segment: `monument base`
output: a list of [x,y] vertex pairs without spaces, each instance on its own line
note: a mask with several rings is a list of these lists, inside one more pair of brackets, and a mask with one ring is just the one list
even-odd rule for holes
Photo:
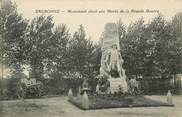
[[112,94],[116,92],[119,92],[120,90],[124,93],[128,91],[128,88],[126,80],[123,78],[111,78],[109,79],[108,79],[110,83],[110,91]]

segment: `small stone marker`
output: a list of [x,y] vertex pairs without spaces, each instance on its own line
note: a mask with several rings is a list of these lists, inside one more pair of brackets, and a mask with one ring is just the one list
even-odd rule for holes
[[88,96],[86,92],[84,92],[84,95],[83,93],[81,100],[82,98],[81,102],[82,100],[82,106],[84,109],[88,109],[89,107],[89,101]]
[[167,103],[172,105],[173,104],[171,91],[169,90],[168,89],[167,98]]
[[68,100],[72,99],[73,93],[72,94],[72,89],[69,89],[68,94]]

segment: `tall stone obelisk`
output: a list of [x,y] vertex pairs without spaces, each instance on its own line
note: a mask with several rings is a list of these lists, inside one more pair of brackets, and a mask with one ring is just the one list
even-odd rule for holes
[[[101,50],[102,50],[101,64],[100,71],[100,75],[107,76],[108,76],[110,83],[110,87],[111,93],[118,92],[120,87],[122,90],[122,92],[127,92],[128,89],[126,79],[125,71],[122,67],[123,60],[120,54],[120,50],[119,37],[118,28],[116,24],[114,23],[108,23],[105,25],[102,42],[102,46]],[[114,77],[112,75],[113,72],[116,72],[118,75]]]

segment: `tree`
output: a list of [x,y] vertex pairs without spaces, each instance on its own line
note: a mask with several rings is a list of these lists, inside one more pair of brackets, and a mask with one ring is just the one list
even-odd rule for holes
[[96,43],[98,44],[94,44],[94,49],[91,54],[90,56],[91,56],[89,59],[92,65],[92,69],[94,73],[92,74],[94,75],[98,75],[100,71],[101,63],[101,54],[102,56],[101,47],[101,42]]
[[0,28],[1,50],[0,48],[1,53],[1,57],[3,61],[3,64],[5,64],[12,68],[16,69],[17,71],[21,71],[21,65],[24,64],[26,57],[26,56],[23,50],[26,48],[24,44],[25,44],[25,34],[28,23],[28,21],[24,19],[23,18],[17,11],[17,7],[15,4],[8,0],[9,1],[2,1],[2,3],[0,9]]
[[122,39],[120,39],[123,46],[121,46],[122,55],[124,59],[124,67],[126,68],[126,72],[129,73],[137,75],[148,76],[160,76],[164,78],[179,73],[180,68],[181,56],[181,49],[180,36],[178,36],[182,33],[178,33],[180,28],[175,28],[180,26],[175,26],[176,22],[180,22],[177,20],[173,20],[173,22],[168,22],[161,16],[163,15],[158,15],[160,16],[155,17],[152,21],[147,24],[144,24],[144,21],[141,19],[130,25],[126,34]]
[[70,36],[69,31],[66,26],[67,25],[61,24],[63,25],[58,25],[55,29],[53,33],[52,39],[50,40],[49,44],[49,48],[47,50],[46,58],[47,58],[45,62],[46,63],[45,66],[47,72],[51,75],[56,74],[56,76],[61,76],[59,75],[63,73],[68,70],[69,70],[68,49],[68,43],[70,39]]
[[177,39],[176,40],[173,46],[175,47],[177,60],[176,63],[177,63],[176,66],[177,68],[175,69],[177,73],[182,73],[182,12],[180,12],[176,14],[172,20],[172,26],[174,30],[175,35],[173,36]]
[[124,64],[123,65],[126,70],[126,74],[133,74],[138,75],[140,72],[141,67],[143,66],[144,52],[143,48],[141,47],[143,44],[143,40],[144,38],[142,36],[143,32],[145,29],[145,27],[143,19],[139,19],[139,20],[132,24],[130,24],[129,28],[128,26],[128,30],[126,34],[124,32],[122,38],[120,36],[121,50],[121,54],[124,60]]
[[72,69],[73,70],[78,71],[80,74],[84,76],[85,75],[90,73],[89,71],[92,65],[90,59],[90,58],[92,54],[92,50],[93,52],[94,48],[93,44],[91,40],[86,38],[86,35],[84,29],[82,25],[81,24],[77,32],[74,33],[73,37],[69,42],[69,53],[70,65]]
[[158,74],[162,76],[162,77],[166,77],[177,73],[179,68],[177,66],[178,63],[177,63],[179,59],[178,58],[178,51],[176,47],[176,36],[175,32],[176,32],[173,27],[171,22],[167,22],[162,16],[158,16],[149,24],[148,29],[149,29],[151,33],[151,37],[154,42],[155,42],[153,48],[154,52],[153,56],[154,70],[153,69],[154,74]]
[[27,32],[28,32],[26,36],[27,41],[26,41],[27,43],[25,44],[27,48],[25,50],[27,57],[27,63],[30,64],[31,68],[31,73],[32,77],[37,78],[42,78],[43,73],[44,71],[45,61],[47,61],[47,55],[49,55],[49,52],[50,48],[54,45],[51,45],[51,42],[53,38],[53,34],[52,29],[54,25],[54,24],[52,21],[52,16],[45,16],[41,15],[41,16],[34,18],[31,22],[28,28]]

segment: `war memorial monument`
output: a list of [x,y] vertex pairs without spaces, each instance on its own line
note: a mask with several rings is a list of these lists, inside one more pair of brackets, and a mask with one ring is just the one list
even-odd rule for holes
[[118,28],[116,23],[107,23],[105,26],[101,45],[101,50],[102,54],[101,61],[100,72],[96,79],[98,79],[97,84],[96,91],[91,94],[89,93],[90,89],[86,86],[88,86],[88,84],[85,79],[83,86],[79,91],[78,95],[74,97],[71,88],[68,93],[68,101],[72,103],[80,108],[85,110],[92,109],[110,108],[127,107],[148,107],[155,106],[153,107],[160,106],[175,106],[172,104],[172,100],[170,97],[170,92],[168,92],[169,94],[169,98],[167,99],[167,103],[156,101],[149,99],[142,95],[138,92],[134,92],[132,91],[132,87],[136,84],[136,80],[130,79],[131,80],[128,79],[122,66],[123,62],[122,56],[120,52],[120,46]]

